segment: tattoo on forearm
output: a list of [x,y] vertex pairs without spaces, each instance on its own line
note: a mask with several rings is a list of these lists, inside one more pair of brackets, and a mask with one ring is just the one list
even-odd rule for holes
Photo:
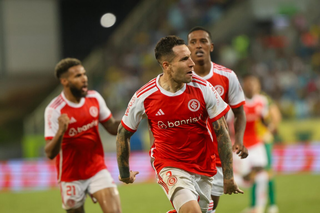
[[118,169],[119,167],[120,176],[124,178],[129,177],[130,177],[129,164],[130,144],[130,137],[134,134],[128,131],[120,124],[118,129],[118,133],[116,139],[117,155]]
[[214,122],[213,121],[213,126],[216,136],[218,143],[218,150],[221,161],[224,176],[227,180],[233,177],[233,166],[232,147],[230,138],[228,132],[226,123],[224,117],[222,117],[222,118]]

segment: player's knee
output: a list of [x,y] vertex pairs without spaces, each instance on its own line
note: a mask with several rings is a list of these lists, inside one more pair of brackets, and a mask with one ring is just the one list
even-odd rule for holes
[[193,200],[189,201],[182,205],[179,210],[179,213],[202,213],[202,212],[199,205],[197,201]]

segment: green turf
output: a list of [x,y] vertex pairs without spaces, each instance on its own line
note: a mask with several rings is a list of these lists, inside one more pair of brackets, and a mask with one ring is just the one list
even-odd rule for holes
[[[320,175],[300,174],[298,175],[281,175],[276,178],[277,193],[277,197],[280,213],[316,213],[320,212]],[[45,191],[36,191],[30,192],[28,191],[16,193],[8,192],[0,192],[0,213],[55,213],[64,212],[61,207],[61,200],[59,190],[54,189]],[[143,184],[119,185],[123,213],[163,213],[172,208],[160,186],[154,183]],[[223,195],[216,213],[237,213],[244,209],[249,203],[249,195],[247,190],[245,195]],[[98,204],[93,204],[89,197],[86,203],[85,208],[87,213],[96,213],[101,212]]]

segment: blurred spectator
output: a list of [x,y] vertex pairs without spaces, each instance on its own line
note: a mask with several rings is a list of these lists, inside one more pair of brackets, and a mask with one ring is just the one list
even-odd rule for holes
[[[215,44],[216,51],[220,53],[215,61],[236,71],[239,76],[249,72],[258,75],[262,83],[262,89],[268,93],[279,106],[284,118],[306,118],[320,115],[320,27],[320,22],[309,23],[303,14],[297,13],[295,14],[279,15],[270,20],[258,24],[251,32],[244,35],[238,35],[219,44]],[[106,72],[105,85],[103,90],[104,96],[108,97],[111,109],[120,111],[126,108],[126,104],[134,92],[149,79],[160,71],[153,54],[153,47],[158,39],[169,34],[174,34],[186,39],[188,31],[192,26],[212,26],[233,3],[238,1],[232,0],[200,0],[196,1],[186,0],[172,0],[168,2],[171,9],[161,12],[162,16],[158,19],[156,24],[146,30],[137,30],[136,34],[131,37],[133,45],[123,54],[114,58],[112,64]]]

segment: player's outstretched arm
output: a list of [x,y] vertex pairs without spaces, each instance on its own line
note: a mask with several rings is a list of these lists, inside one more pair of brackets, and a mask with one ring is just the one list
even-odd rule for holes
[[224,117],[223,117],[212,123],[216,136],[218,143],[218,150],[221,161],[224,179],[224,192],[225,194],[229,194],[236,193],[234,194],[243,193],[243,191],[239,189],[235,182],[234,183],[233,170],[233,162],[232,151],[231,142],[228,131],[226,122]]
[[103,123],[102,124],[102,125],[106,131],[107,131],[112,135],[117,135],[117,130],[119,126],[120,122],[120,120],[115,120],[112,116],[109,120]]
[[243,106],[239,106],[241,107],[233,108],[232,109],[235,119],[234,123],[235,135],[235,142],[233,146],[232,147],[232,151],[237,153],[236,154],[242,159],[245,158],[248,156],[248,152],[247,148],[243,145],[243,138],[246,125],[246,116],[244,111]]
[[129,164],[130,146],[130,139],[133,134],[133,133],[127,130],[123,127],[121,123],[120,124],[118,128],[118,133],[116,139],[117,155],[117,159],[120,176],[119,174],[119,180],[125,183],[133,183],[135,179],[135,177],[139,172],[135,171],[131,171],[129,168]]
[[62,140],[63,140],[63,136],[68,127],[69,123],[69,119],[67,115],[68,114],[61,114],[58,119],[59,127],[57,132],[52,140],[47,140],[46,143],[44,150],[45,150],[46,156],[50,159],[54,159],[58,154],[60,152]]

